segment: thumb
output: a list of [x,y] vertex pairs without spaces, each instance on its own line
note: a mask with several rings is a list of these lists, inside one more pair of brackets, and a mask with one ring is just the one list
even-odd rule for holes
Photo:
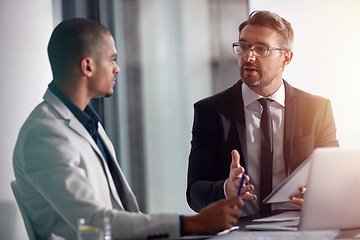
[[236,168],[240,167],[240,156],[237,150],[232,150],[231,155],[232,155],[232,159],[231,168]]

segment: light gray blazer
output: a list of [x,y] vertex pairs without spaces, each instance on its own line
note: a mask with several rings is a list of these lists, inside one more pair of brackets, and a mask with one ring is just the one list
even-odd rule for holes
[[[85,218],[97,221],[105,216],[111,219],[113,239],[143,239],[155,236],[167,236],[171,238],[180,238],[180,226],[178,214],[166,214],[146,215],[140,212],[134,195],[122,173],[118,165],[124,190],[124,196],[119,197],[107,165],[97,145],[85,128],[65,105],[48,89],[44,96],[44,101],[36,107],[25,122],[20,131],[13,155],[13,164],[15,175],[23,201],[33,227],[39,239],[49,239],[59,236],[66,239],[77,239],[76,233],[77,219]],[[98,133],[111,156],[117,164],[114,148],[100,123]],[[127,201],[128,211],[125,211],[122,202]]]

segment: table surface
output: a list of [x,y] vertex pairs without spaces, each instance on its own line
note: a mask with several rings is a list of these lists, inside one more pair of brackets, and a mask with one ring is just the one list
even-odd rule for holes
[[[278,214],[283,212],[285,211],[274,210],[276,211],[272,211],[270,214],[264,215],[262,215],[258,214],[239,218],[238,224],[237,224],[239,228],[233,231],[246,231],[248,232],[250,230],[246,230],[246,225],[259,224],[258,222],[253,222],[254,219],[262,218]],[[352,229],[340,230],[339,233],[334,239],[360,239],[360,228],[356,229]],[[216,236],[187,236],[182,238],[180,239],[211,239]],[[282,232],[284,231],[279,231]]]

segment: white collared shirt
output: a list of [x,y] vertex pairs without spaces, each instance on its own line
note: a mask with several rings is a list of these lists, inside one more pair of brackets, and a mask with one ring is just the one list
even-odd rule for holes
[[[255,189],[250,193],[257,195],[259,200],[260,182],[260,155],[261,151],[260,128],[260,122],[262,111],[262,106],[257,100],[263,97],[250,89],[246,84],[242,84],[242,93],[244,105],[244,109],[246,129],[246,133],[248,157],[247,161],[248,165],[247,174],[250,178],[250,182],[247,184],[253,184]],[[285,99],[285,89],[283,81],[280,87],[274,94],[266,98],[272,99],[270,108],[273,124],[273,144],[274,149],[273,158],[273,190],[286,178],[283,149],[284,141],[284,135]],[[258,210],[255,203],[251,201],[248,201],[243,208],[243,215],[256,214]],[[295,207],[288,203],[276,203],[272,205],[272,209],[294,209]],[[224,188],[225,195],[226,197],[225,185],[225,181]]]
[[[257,100],[263,97],[254,92],[245,84],[243,84],[241,89],[244,103],[244,109],[246,129],[246,133],[248,156],[248,168],[247,173],[251,178],[250,183],[254,185],[255,187],[254,193],[259,197],[260,180],[260,154],[261,150],[260,131],[260,120],[262,112],[262,106]],[[284,125],[285,103],[285,90],[283,82],[280,87],[274,94],[266,98],[272,99],[270,108],[273,124],[273,142],[274,146],[273,163],[273,189],[281,183],[286,177],[285,171],[283,150],[284,136]]]
[[[262,106],[257,100],[263,97],[252,91],[246,84],[242,84],[242,93],[244,105],[244,109],[246,129],[246,133],[248,156],[248,166],[247,173],[250,177],[250,184],[253,184],[255,188],[252,193],[259,197],[260,183],[260,155],[261,151],[260,128],[260,120],[262,112]],[[274,149],[273,156],[273,190],[286,178],[283,149],[284,143],[284,133],[285,101],[285,89],[283,81],[280,87],[274,94],[266,98],[272,99],[270,108],[273,124],[273,144]],[[272,209],[295,209],[290,203],[276,203],[272,205]],[[250,207],[243,212],[247,215],[257,213],[255,206],[248,206]]]

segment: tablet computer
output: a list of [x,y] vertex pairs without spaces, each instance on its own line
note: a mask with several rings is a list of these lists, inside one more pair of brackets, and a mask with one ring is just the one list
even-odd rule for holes
[[312,155],[311,155],[301,163],[288,177],[269,194],[263,201],[265,203],[269,203],[288,202],[290,197],[300,193],[299,188],[306,185],[308,177],[310,166],[311,159]]

